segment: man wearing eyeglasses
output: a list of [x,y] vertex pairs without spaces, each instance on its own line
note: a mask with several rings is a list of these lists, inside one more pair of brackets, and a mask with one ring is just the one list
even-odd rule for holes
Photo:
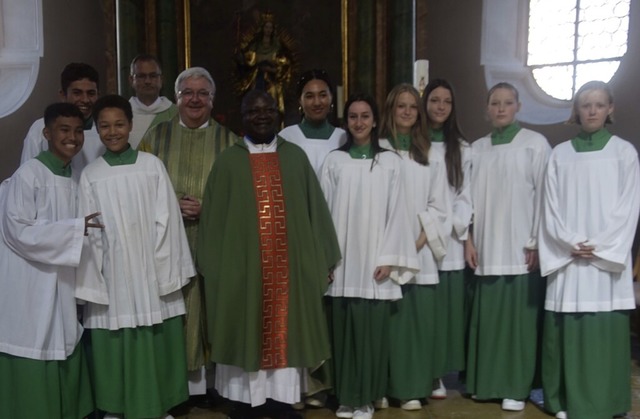
[[[198,230],[201,208],[201,204],[207,177],[216,158],[225,149],[237,141],[237,136],[225,127],[217,123],[211,116],[216,90],[215,83],[207,70],[201,67],[192,67],[179,74],[175,83],[175,92],[178,114],[169,121],[162,122],[148,130],[137,149],[154,154],[163,161],[178,197],[191,252],[195,256],[195,246]],[[183,290],[186,308],[185,325],[190,394],[197,395],[206,394],[206,383],[204,369],[209,351],[207,342],[201,279],[198,274]]]
[[178,113],[177,108],[171,100],[163,96],[159,96],[163,83],[162,72],[160,64],[155,56],[147,54],[140,54],[133,59],[130,66],[130,71],[129,82],[135,94],[129,101],[132,107],[133,113],[133,126],[129,138],[129,142],[133,148],[136,148],[143,136],[149,128],[154,126],[161,122],[170,120]]

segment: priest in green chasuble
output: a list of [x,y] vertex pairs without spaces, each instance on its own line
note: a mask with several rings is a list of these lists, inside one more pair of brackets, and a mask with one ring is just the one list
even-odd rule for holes
[[212,349],[211,358],[216,364],[215,387],[222,396],[238,402],[236,412],[231,417],[252,417],[251,408],[266,404],[291,404],[299,401],[301,392],[305,391],[304,372],[319,367],[330,355],[329,339],[322,301],[333,268],[341,257],[330,213],[313,169],[302,149],[276,136],[279,119],[275,100],[265,92],[253,90],[244,97],[241,109],[245,137],[223,152],[216,160],[206,185],[196,249],[198,269],[204,278],[208,333]]
[[[217,123],[211,116],[216,90],[216,86],[209,72],[201,67],[191,67],[179,74],[175,83],[175,96],[179,114],[172,119],[158,124],[147,131],[139,146],[139,150],[154,154],[164,163],[177,196],[192,255],[195,255],[195,246],[200,223],[201,202],[207,177],[215,160],[222,150],[231,145],[237,140],[237,136],[225,127]],[[205,379],[204,366],[208,364],[209,349],[207,342],[201,277],[195,276],[183,290],[186,308],[185,323],[185,332],[187,351],[187,365],[189,372],[189,391],[191,395],[201,395],[206,393],[207,384]]]

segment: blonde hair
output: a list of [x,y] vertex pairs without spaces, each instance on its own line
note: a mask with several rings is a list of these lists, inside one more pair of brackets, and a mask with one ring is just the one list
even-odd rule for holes
[[[571,124],[576,124],[581,125],[579,114],[579,100],[581,95],[587,91],[600,90],[604,91],[608,96],[610,106],[614,103],[612,90],[608,84],[602,81],[594,80],[588,82],[581,86],[574,96],[572,107],[572,112],[570,117],[566,123]],[[613,123],[613,115],[608,114],[604,125]]]
[[388,94],[384,107],[381,128],[381,137],[388,137],[397,138],[397,129],[394,117],[394,113],[399,96],[403,93],[410,93],[415,99],[418,112],[416,123],[411,128],[411,145],[409,151],[411,158],[415,161],[423,165],[427,165],[429,152],[431,144],[428,134],[427,125],[427,117],[425,109],[421,104],[420,94],[411,84],[403,83],[394,87]]

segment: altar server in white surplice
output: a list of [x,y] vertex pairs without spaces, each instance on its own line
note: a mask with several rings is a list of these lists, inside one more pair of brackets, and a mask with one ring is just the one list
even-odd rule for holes
[[85,302],[84,324],[91,334],[92,368],[97,408],[108,413],[128,417],[165,417],[167,410],[188,399],[186,357],[183,327],[184,302],[181,289],[195,273],[177,198],[163,163],[151,154],[134,150],[128,142],[132,124],[132,110],[129,102],[121,96],[107,95],[98,100],[94,106],[94,116],[100,137],[108,151],[84,169],[80,179],[79,206],[81,211],[91,208],[101,212],[104,230],[91,232],[85,243],[76,281],[76,297]]
[[[425,111],[421,104],[419,92],[410,84],[399,84],[390,91],[386,100],[383,114],[381,146],[398,154],[402,159],[402,176],[405,193],[408,221],[412,229],[411,238],[415,244],[421,271],[402,286],[403,298],[395,302],[390,319],[390,375],[387,395],[400,400],[402,410],[420,410],[422,406],[419,400],[431,394],[432,380],[437,379],[435,350],[444,342],[437,340],[438,318],[436,307],[439,279],[437,262],[445,256],[451,228],[451,210],[444,158],[439,152],[433,149],[428,136]],[[383,399],[376,404],[383,408],[389,404]]]
[[[471,201],[471,149],[464,137],[458,123],[457,104],[452,85],[445,79],[434,79],[428,83],[422,96],[423,105],[426,109],[428,133],[432,149],[440,153],[446,164],[446,180],[452,208],[451,226],[446,254],[438,262],[439,283],[436,292],[437,333],[436,338],[438,342],[434,362],[436,376],[441,377],[453,371],[461,371],[465,370],[466,340],[470,297],[468,275],[465,275],[464,242],[468,236],[473,211]],[[438,378],[430,397],[434,399],[443,399],[447,397],[447,392],[442,379]]]
[[83,243],[88,227],[101,227],[92,221],[98,214],[77,217],[77,180],[72,176],[71,159],[82,150],[84,139],[84,114],[72,103],[57,103],[47,107],[44,114],[44,137],[48,143],[47,149],[38,153],[36,157],[24,162],[11,178],[0,184],[0,418],[47,418],[58,419],[83,418],[94,410],[89,372],[83,346],[80,342],[83,330],[78,318],[74,293],[76,267],[80,261]]
[[402,159],[395,152],[382,149],[378,142],[379,117],[375,101],[368,95],[357,94],[351,96],[345,105],[344,118],[348,127],[347,142],[339,150],[329,153],[322,168],[321,185],[331,212],[343,257],[334,270],[334,278],[327,293],[329,297],[330,332],[333,345],[333,360],[335,367],[335,390],[340,406],[336,414],[340,417],[358,417],[362,419],[371,419],[374,411],[373,401],[383,397],[387,390],[390,349],[389,329],[392,301],[403,297],[401,286],[415,276],[419,268],[415,241],[409,220],[402,173]]
[[465,257],[470,267],[475,270],[475,287],[470,320],[467,366],[467,388],[479,400],[502,399],[502,410],[522,411],[537,376],[539,343],[545,282],[539,275],[537,240],[544,173],[551,148],[545,137],[538,133],[520,126],[516,118],[520,105],[517,89],[507,83],[499,83],[490,89],[487,102],[487,114],[494,128],[490,134],[472,143],[471,193],[474,212],[473,230],[465,244]]
[[301,123],[284,128],[278,135],[302,148],[307,155],[316,173],[319,177],[322,165],[328,153],[343,145],[346,141],[346,134],[344,130],[333,126],[329,121],[329,116],[333,108],[333,86],[326,71],[319,69],[314,69],[303,73],[297,84],[297,96],[299,100],[302,117]]
[[631,409],[629,314],[635,306],[632,282],[631,250],[640,208],[640,171],[637,152],[633,145],[610,133],[604,126],[611,121],[613,98],[609,86],[602,82],[592,81],[581,87],[575,97],[572,121],[580,125],[581,131],[576,137],[555,147],[550,159],[545,180],[544,208],[539,237],[540,261],[543,275],[548,275],[546,296],[542,362],[545,408],[559,417],[584,419],[610,417],[626,412]]

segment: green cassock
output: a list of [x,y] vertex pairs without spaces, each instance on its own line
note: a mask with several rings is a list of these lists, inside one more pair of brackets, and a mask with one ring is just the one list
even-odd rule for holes
[[[256,197],[249,150],[241,141],[223,152],[216,161],[206,185],[197,248],[197,266],[204,278],[208,333],[214,362],[241,367],[246,371],[258,371],[261,366],[263,283]],[[288,300],[286,352],[287,367],[316,367],[331,355],[326,319],[323,309],[323,296],[328,285],[327,274],[340,258],[340,252],[331,216],[316,176],[304,152],[297,146],[278,138],[277,149],[285,204],[288,265]]]

